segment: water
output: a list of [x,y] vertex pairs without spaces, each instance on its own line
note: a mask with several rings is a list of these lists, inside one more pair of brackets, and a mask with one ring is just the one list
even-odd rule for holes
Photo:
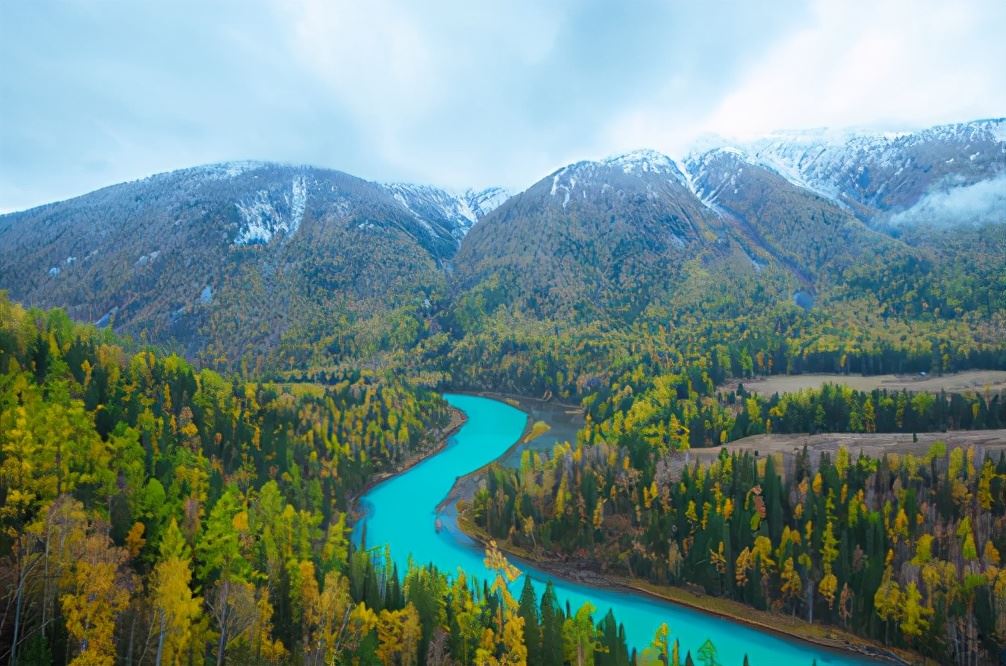
[[[450,439],[446,448],[403,474],[377,485],[360,500],[366,514],[353,531],[358,544],[362,525],[366,523],[367,543],[372,546],[389,544],[400,571],[404,571],[410,557],[417,563],[433,562],[442,572],[453,573],[459,568],[481,580],[489,578],[481,548],[458,529],[450,508],[437,515],[435,507],[444,498],[457,478],[496,459],[522,435],[527,414],[504,403],[476,396],[445,394],[445,400],[468,415],[468,422]],[[587,601],[595,606],[594,621],[600,620],[610,607],[619,623],[624,624],[629,645],[642,649],[649,644],[658,625],[667,622],[673,638],[680,640],[682,660],[687,649],[695,656],[700,645],[708,638],[716,645],[722,666],[741,666],[745,653],[753,666],[800,665],[843,666],[873,662],[828,650],[802,641],[790,640],[705,613],[636,593],[606,590],[559,579],[522,562],[515,562],[533,581],[540,597],[546,580],[552,579],[561,604],[568,600],[574,610]],[[519,578],[513,585],[516,595],[524,581]],[[438,533],[434,524],[439,516],[444,526]]]

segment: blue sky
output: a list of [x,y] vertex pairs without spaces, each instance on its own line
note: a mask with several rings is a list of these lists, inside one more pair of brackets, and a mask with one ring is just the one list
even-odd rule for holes
[[152,2],[0,0],[0,211],[17,210],[165,170],[231,159],[267,159],[334,167],[370,179],[427,182],[456,189],[497,184],[520,189],[567,162],[647,146],[679,156],[702,133],[748,136],[780,128],[866,126],[896,129],[1006,114],[1006,4],[1000,0],[879,0],[710,2],[538,2],[275,0]]

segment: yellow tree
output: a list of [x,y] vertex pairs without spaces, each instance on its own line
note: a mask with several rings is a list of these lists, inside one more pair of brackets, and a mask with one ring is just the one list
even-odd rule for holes
[[[795,568],[793,558],[790,557],[786,559],[780,572],[780,591],[783,600],[789,600],[791,603],[796,601],[800,596],[802,589],[802,583],[799,572]],[[792,611],[795,613],[795,603]]]
[[888,567],[883,581],[877,590],[874,599],[874,604],[877,614],[885,623],[885,645],[888,639],[888,629],[890,622],[899,618],[901,614],[901,603],[902,597],[900,587],[897,582],[892,579],[893,575],[890,567]]
[[[349,617],[355,610],[350,596],[348,579],[337,571],[329,571],[325,577],[323,590],[305,610],[305,655],[307,663],[333,663],[338,661],[344,651],[353,650],[364,636],[354,630],[358,627],[349,622]],[[369,626],[368,621],[359,626]],[[357,612],[363,613],[366,606]],[[364,633],[369,633],[371,626]]]
[[920,603],[922,597],[914,581],[908,584],[902,597],[901,622],[900,626],[904,635],[912,639],[916,639],[929,629],[929,618],[934,612]]
[[[490,541],[486,551],[485,564],[496,575],[491,589],[499,595],[501,602],[497,610],[496,629],[488,640],[493,644],[492,650],[484,645],[477,651],[476,661],[481,664],[507,666],[525,666],[527,659],[527,650],[524,640],[524,618],[518,614],[519,604],[510,592],[509,585],[520,576],[520,571],[510,563],[498,548],[495,541]],[[496,659],[495,652],[501,652],[502,656]],[[483,642],[487,640],[484,635]]]
[[95,530],[82,541],[61,602],[67,630],[76,648],[77,656],[70,662],[72,666],[115,666],[115,654],[114,630],[117,616],[128,605],[130,596],[120,569],[127,559],[127,553],[122,549],[114,547],[102,530]]
[[379,659],[385,664],[398,664],[402,666],[413,666],[418,663],[418,648],[422,633],[419,615],[413,604],[408,603],[404,609],[396,611],[382,610],[378,616],[377,629],[379,644],[376,652]]
[[[640,654],[637,659],[637,666],[670,666],[671,662],[671,651],[668,640],[669,630],[667,623],[662,623],[657,629],[649,647]],[[679,666],[675,661],[674,666]]]
[[159,666],[163,663],[179,666],[186,661],[188,648],[192,635],[192,627],[199,617],[202,599],[193,595],[191,587],[191,558],[189,548],[176,522],[172,519],[163,537],[160,549],[161,557],[153,572],[152,602],[159,620],[158,644],[155,663]]

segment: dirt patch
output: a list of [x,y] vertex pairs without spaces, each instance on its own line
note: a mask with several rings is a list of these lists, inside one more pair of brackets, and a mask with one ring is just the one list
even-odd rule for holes
[[834,454],[841,446],[857,457],[860,451],[871,457],[881,457],[886,453],[910,453],[922,457],[936,441],[944,442],[948,449],[974,446],[978,455],[989,453],[997,457],[1000,451],[1006,451],[1006,429],[993,430],[954,431],[931,433],[917,433],[914,440],[911,433],[856,434],[842,433],[809,435],[805,434],[774,434],[750,436],[731,442],[726,445],[702,449],[693,449],[682,455],[688,465],[698,460],[704,463],[711,461],[718,457],[721,450],[757,452],[759,457],[775,454],[787,459],[804,447],[816,453],[827,452]]
[[827,383],[840,384],[862,391],[877,389],[937,392],[942,391],[958,393],[1006,390],[1006,370],[972,370],[963,372],[938,376],[920,375],[853,375],[829,374],[776,375],[746,380],[742,382],[732,381],[722,387],[727,390],[735,390],[741,382],[746,390],[764,395],[789,393],[808,388],[818,388]]

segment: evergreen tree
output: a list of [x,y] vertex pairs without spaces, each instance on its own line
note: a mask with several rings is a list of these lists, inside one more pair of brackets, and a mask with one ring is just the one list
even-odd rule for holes
[[541,664],[547,665],[564,663],[563,638],[563,629],[564,615],[559,605],[552,582],[548,581],[541,600],[541,629],[542,635]]
[[536,666],[543,665],[542,656],[542,650],[541,619],[539,614],[537,598],[529,575],[525,575],[523,588],[520,596],[518,614],[524,621],[524,640],[527,651],[527,666]]

